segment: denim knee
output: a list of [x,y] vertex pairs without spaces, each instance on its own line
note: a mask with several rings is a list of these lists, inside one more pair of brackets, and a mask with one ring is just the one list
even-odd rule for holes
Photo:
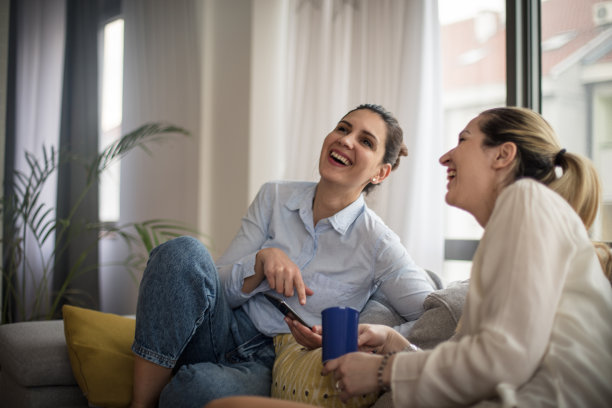
[[189,236],[181,236],[168,241],[159,245],[151,251],[147,265],[148,270],[150,262],[164,262],[170,265],[178,266],[191,263],[199,263],[214,267],[214,263],[210,254],[204,245],[200,241],[193,237]]
[[193,237],[179,237],[163,244],[152,250],[141,283],[138,297],[135,340],[133,349],[136,354],[148,360],[166,367],[173,367],[184,349],[202,322],[206,314],[215,307],[218,299],[222,295],[215,265],[206,247]]
[[182,236],[166,242],[153,249],[150,254],[140,287],[140,292],[145,294],[149,286],[161,287],[165,292],[184,288],[203,280],[208,281],[213,290],[217,284],[218,279],[215,265],[206,247],[194,237]]

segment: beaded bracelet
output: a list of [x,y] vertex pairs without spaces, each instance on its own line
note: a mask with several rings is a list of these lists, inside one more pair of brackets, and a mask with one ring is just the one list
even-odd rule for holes
[[383,381],[383,375],[384,369],[388,361],[391,356],[397,353],[398,352],[390,352],[386,354],[385,354],[380,364],[378,369],[377,376],[378,385],[383,392],[391,391],[390,390],[390,386],[386,386]]
[[[391,356],[397,353],[395,350],[394,352],[390,352],[384,355],[382,360],[379,366],[377,374],[377,379],[378,385],[383,392],[387,392],[390,391],[390,386],[386,386],[383,381],[383,373],[388,361]],[[420,349],[411,343],[401,351],[410,352],[414,352]]]

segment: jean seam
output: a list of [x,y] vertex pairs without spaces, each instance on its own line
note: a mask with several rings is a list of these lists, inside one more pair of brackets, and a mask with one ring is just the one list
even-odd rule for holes
[[136,343],[132,344],[132,350],[135,354],[144,359],[167,368],[172,368],[177,364],[177,359],[173,359],[144,347]]

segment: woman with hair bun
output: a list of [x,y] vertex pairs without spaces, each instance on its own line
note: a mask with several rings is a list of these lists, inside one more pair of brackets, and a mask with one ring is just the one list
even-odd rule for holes
[[[567,151],[560,146],[553,130],[539,114],[524,108],[506,107],[486,110],[469,122],[459,134],[458,145],[440,158],[440,163],[447,168],[447,203],[470,212],[484,228],[484,233],[474,256],[468,294],[454,338],[430,350],[414,350],[406,339],[387,326],[360,325],[359,345],[361,350],[325,363],[322,375],[333,374],[342,399],[379,390],[391,390],[394,407],[436,407],[459,406],[497,407],[609,407],[612,400],[612,324],[612,289],[610,281],[610,249],[598,244],[594,247],[587,232],[596,216],[600,198],[600,183],[593,165],[585,158]],[[260,399],[249,401],[250,407],[300,407],[283,401],[276,405]],[[230,399],[211,404],[210,408],[229,408],[245,402]]]
[[414,263],[399,239],[365,203],[364,194],[385,180],[407,152],[397,120],[380,105],[361,105],[344,115],[323,141],[319,162],[319,182],[278,181],[264,184],[243,217],[240,230],[223,255],[215,263],[202,243],[191,237],[178,237],[152,250],[140,285],[137,305],[135,338],[132,348],[135,355],[132,408],[157,407],[201,407],[211,400],[229,395],[270,395],[272,372],[275,355],[273,336],[290,332],[282,314],[266,299],[265,294],[275,294],[282,298],[310,324],[320,326],[322,309],[340,304],[361,310],[374,291],[383,293],[395,309],[408,321],[416,320],[423,312],[423,300],[434,288],[426,272]]

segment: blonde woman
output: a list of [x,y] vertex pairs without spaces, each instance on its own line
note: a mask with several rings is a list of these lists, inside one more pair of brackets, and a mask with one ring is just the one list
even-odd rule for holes
[[[587,233],[596,215],[600,196],[599,178],[589,160],[562,149],[550,125],[538,114],[528,109],[507,107],[488,110],[475,117],[459,134],[458,145],[439,159],[447,169],[447,203],[470,212],[485,229],[474,258],[468,294],[457,333],[452,340],[441,344],[432,350],[410,351],[408,340],[386,326],[361,326],[359,342],[362,350],[376,349],[377,353],[359,352],[348,354],[325,364],[322,375],[333,375],[342,398],[390,388],[395,407],[491,406],[518,407],[609,407],[612,400],[612,326],[609,321],[612,314],[612,290],[609,278],[611,269],[610,250],[599,245],[600,258]],[[212,404],[210,408],[232,407],[235,401],[231,399]],[[267,407],[294,407],[283,401],[268,402]],[[255,399],[248,406],[257,407],[264,399]]]

